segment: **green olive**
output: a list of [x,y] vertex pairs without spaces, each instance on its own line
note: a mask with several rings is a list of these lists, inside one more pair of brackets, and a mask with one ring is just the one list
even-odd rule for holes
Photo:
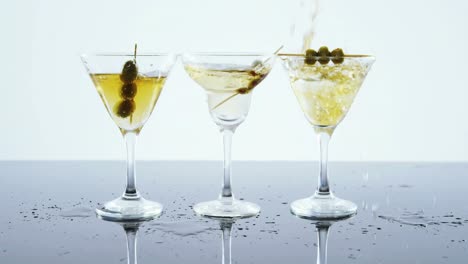
[[134,101],[135,100],[122,100],[117,104],[115,109],[114,110],[117,115],[122,118],[126,118],[132,114],[135,111],[136,105]]
[[312,49],[310,49],[306,50],[306,51],[304,63],[308,65],[312,65],[316,63],[316,59],[317,53],[316,51]]
[[249,91],[256,87],[266,76],[266,74],[261,74],[263,75],[259,75],[258,78],[253,79],[253,80],[249,83],[248,88]]
[[237,89],[237,93],[240,94],[248,94],[246,93],[250,92],[251,89],[247,88],[243,87],[245,88],[241,88]]
[[318,60],[320,64],[325,64],[329,63],[331,54],[329,51],[328,47],[325,46],[321,46],[318,52],[319,59]]
[[120,94],[123,99],[133,99],[136,95],[137,91],[137,87],[136,83],[132,82],[134,83],[126,83],[122,86]]
[[329,51],[328,47],[327,46],[324,46],[320,47],[320,48],[317,53],[318,53],[318,56],[322,57],[326,56],[330,56],[332,54]]
[[129,60],[124,64],[121,75],[120,76],[121,81],[125,83],[130,83],[136,80],[136,78],[138,74],[138,68],[135,62],[131,60]]
[[255,60],[252,64],[252,68],[254,69],[258,67],[263,67],[263,62],[259,60]]
[[344,62],[344,53],[342,49],[338,48],[336,49],[334,49],[331,53],[333,63],[338,64],[340,64]]
[[237,89],[236,92],[239,94],[247,94],[253,90],[266,76],[264,73],[263,75],[259,75],[259,77],[252,80],[248,85],[248,87],[245,87]]

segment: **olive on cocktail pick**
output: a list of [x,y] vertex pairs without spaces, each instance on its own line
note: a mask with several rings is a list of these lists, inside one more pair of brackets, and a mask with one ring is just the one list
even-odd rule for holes
[[258,74],[257,77],[250,81],[250,82],[247,87],[240,88],[235,91],[239,94],[247,94],[253,90],[266,76],[265,74]]
[[334,49],[331,53],[332,58],[332,62],[336,64],[340,64],[344,62],[344,53],[342,49],[340,48],[336,48],[338,49]]
[[121,88],[120,94],[123,99],[132,99],[136,96],[137,90],[137,86],[135,82],[131,82],[133,83],[124,83]]
[[320,64],[325,64],[329,63],[331,54],[329,51],[328,47],[324,46],[322,46],[318,51],[318,60]]
[[249,72],[250,75],[254,76],[258,75],[258,72],[264,67],[263,62],[259,60],[255,60],[251,65],[252,70],[250,71]]
[[239,94],[246,94],[250,92],[250,89],[245,87],[244,88],[240,88],[235,91]]
[[116,109],[115,107],[114,111],[119,117],[124,118],[128,117],[129,116],[134,112],[135,108],[135,102],[132,100],[123,100],[116,104]]
[[121,75],[120,76],[121,81],[125,83],[131,83],[136,80],[136,78],[138,74],[138,68],[135,62],[136,61],[130,60],[124,64]]
[[258,78],[253,79],[253,80],[249,83],[248,88],[249,91],[256,87],[266,76],[266,74],[261,74],[263,75],[259,75]]
[[316,51],[312,49],[307,49],[309,50],[306,50],[304,63],[308,65],[312,65],[316,63],[316,56],[318,55]]
[[263,67],[263,62],[260,60],[255,60],[252,64],[252,68],[254,68],[254,69],[258,67]]

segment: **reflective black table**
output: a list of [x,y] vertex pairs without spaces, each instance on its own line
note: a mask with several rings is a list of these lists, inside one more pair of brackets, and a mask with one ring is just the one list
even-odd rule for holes
[[468,163],[330,163],[330,173],[333,189],[340,197],[351,200],[359,205],[358,214],[352,218],[337,222],[314,222],[294,217],[289,211],[289,202],[312,194],[316,185],[317,164],[306,162],[233,162],[234,192],[236,196],[259,204],[262,208],[261,214],[257,217],[230,222],[199,218],[190,210],[194,203],[215,198],[221,187],[222,162],[203,162],[167,161],[138,163],[138,186],[145,197],[163,203],[165,210],[160,218],[144,223],[111,223],[96,218],[93,210],[98,204],[118,196],[123,189],[125,170],[124,162],[102,161],[16,161],[0,162],[0,263],[128,263],[138,259],[139,263],[252,263],[327,263],[346,263],[466,263],[468,255]]

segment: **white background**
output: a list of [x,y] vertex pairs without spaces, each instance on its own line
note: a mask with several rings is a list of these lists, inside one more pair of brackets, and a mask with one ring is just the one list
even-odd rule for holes
[[[99,0],[64,1],[60,0],[18,0],[3,1],[0,9],[1,49],[2,53],[0,67],[1,88],[0,159],[124,159],[124,148],[120,133],[107,114],[79,59],[79,53],[98,51],[131,51],[134,41],[138,42],[141,51],[272,51],[287,41],[292,20],[289,10],[293,0],[204,0],[200,1],[178,0]],[[314,46],[343,47],[347,53],[372,53],[377,59],[348,116],[336,131],[330,147],[330,160],[441,161],[468,161],[468,72],[468,3],[460,0],[393,0],[328,0],[321,3]],[[189,79],[178,61],[164,89],[154,113],[143,130],[139,141],[137,157],[141,159],[222,159],[221,136],[209,117],[202,89]],[[234,139],[234,160],[300,160],[317,159],[318,148],[312,129],[303,116],[289,86],[286,74],[278,61],[272,73],[255,91],[251,111],[246,121],[238,130]]]

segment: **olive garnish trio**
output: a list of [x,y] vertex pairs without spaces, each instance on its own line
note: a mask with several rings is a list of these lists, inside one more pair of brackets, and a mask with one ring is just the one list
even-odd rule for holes
[[137,46],[135,45],[134,59],[127,61],[124,65],[119,79],[123,82],[120,93],[120,97],[123,99],[116,104],[115,112],[119,117],[126,118],[132,115],[135,110],[136,106],[134,99],[137,93],[137,85],[135,82],[137,78],[138,74],[138,68],[136,62],[136,52]]
[[343,50],[339,48],[335,49],[331,52],[329,51],[328,47],[324,46],[323,46],[317,51],[316,51],[312,49],[308,49],[305,54],[305,56],[304,63],[308,65],[312,65],[316,63],[317,61],[321,64],[327,64],[331,61],[335,64],[339,64],[343,63],[344,59],[344,54]]

